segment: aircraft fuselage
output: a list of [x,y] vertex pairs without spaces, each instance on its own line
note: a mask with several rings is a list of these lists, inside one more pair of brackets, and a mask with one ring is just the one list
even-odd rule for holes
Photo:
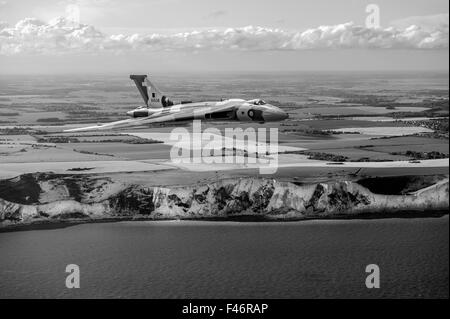
[[[222,101],[213,101],[189,103],[177,104],[167,107],[156,108],[140,107],[128,112],[127,115],[134,118],[141,117],[155,117],[167,115],[173,115],[176,122],[178,113],[183,113],[183,120],[186,120],[185,116],[188,115],[188,119],[213,120],[228,120],[252,122],[252,121],[261,122],[281,121],[288,117],[287,113],[279,108],[258,99],[248,101],[241,99],[230,99]],[[228,107],[233,107],[217,113],[216,108]],[[209,112],[207,108],[211,108]]]
[[144,101],[145,105],[130,111],[126,113],[130,118],[113,122],[84,127],[65,130],[65,132],[74,132],[103,130],[152,125],[156,123],[161,123],[182,122],[194,120],[229,121],[260,122],[259,123],[278,121],[282,121],[288,118],[288,114],[279,108],[267,103],[260,99],[247,100],[239,99],[229,99],[221,101],[193,102],[187,102],[175,103],[165,95],[148,79],[146,75],[130,75],[130,77],[135,83]]

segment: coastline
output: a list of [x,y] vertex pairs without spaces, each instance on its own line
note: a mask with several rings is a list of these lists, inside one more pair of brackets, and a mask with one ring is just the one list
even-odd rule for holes
[[378,178],[364,178],[357,181],[339,180],[324,182],[299,183],[281,182],[274,179],[248,178],[239,178],[220,180],[213,183],[197,184],[186,187],[155,187],[140,183],[134,184],[118,182],[106,177],[80,176],[62,176],[55,174],[24,174],[14,179],[0,181],[0,188],[2,195],[0,199],[0,232],[23,230],[61,228],[79,224],[125,221],[173,220],[255,222],[319,220],[401,218],[432,217],[448,215],[449,199],[449,175],[405,176]]
[[23,231],[44,230],[59,229],[86,224],[109,223],[132,222],[192,222],[200,224],[208,222],[221,223],[264,223],[268,224],[273,223],[289,223],[315,221],[319,222],[322,221],[358,221],[396,219],[418,219],[441,218],[449,216],[449,212],[445,210],[434,210],[422,212],[419,216],[417,212],[409,211],[386,212],[384,213],[377,212],[373,213],[362,213],[351,215],[344,214],[338,215],[319,217],[289,218],[285,219],[279,218],[268,218],[263,216],[245,215],[232,217],[200,218],[168,218],[158,219],[142,218],[118,217],[95,219],[51,220],[44,220],[32,222],[4,225],[0,227],[0,233]]

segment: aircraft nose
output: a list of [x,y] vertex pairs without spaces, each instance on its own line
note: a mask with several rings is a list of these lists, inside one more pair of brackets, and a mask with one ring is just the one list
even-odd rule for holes
[[277,107],[273,106],[271,106],[270,109],[264,111],[263,116],[265,121],[281,121],[286,119],[289,117],[287,113],[281,109]]
[[129,111],[125,113],[128,115],[126,116],[133,117],[134,115],[134,111]]

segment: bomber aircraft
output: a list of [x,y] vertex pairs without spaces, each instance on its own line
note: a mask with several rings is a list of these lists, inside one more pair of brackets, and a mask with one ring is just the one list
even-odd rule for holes
[[261,99],[253,99],[249,100],[239,99],[229,99],[218,101],[195,102],[187,101],[176,103],[160,91],[149,79],[146,75],[130,75],[130,79],[134,81],[144,101],[145,105],[139,107],[133,110],[127,112],[128,119],[86,127],[65,130],[65,132],[92,131],[140,126],[144,126],[155,123],[172,122],[181,122],[195,120],[220,121],[238,121],[263,123],[284,120],[288,118],[288,114],[279,108],[267,103]]

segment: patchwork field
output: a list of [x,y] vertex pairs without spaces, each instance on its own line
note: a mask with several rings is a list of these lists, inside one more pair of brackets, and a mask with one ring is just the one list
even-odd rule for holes
[[[286,110],[290,118],[280,123],[202,122],[202,129],[213,127],[223,133],[226,128],[278,128],[278,153],[260,154],[241,140],[233,149],[224,149],[222,141],[213,147],[216,155],[214,164],[198,163],[172,163],[171,154],[175,147],[192,150],[190,143],[181,145],[170,139],[173,128],[183,126],[191,131],[192,123],[159,124],[148,127],[97,133],[63,133],[64,129],[124,119],[126,111],[142,104],[139,94],[127,75],[109,76],[107,82],[103,76],[84,77],[80,76],[32,77],[0,78],[0,178],[9,178],[18,174],[36,171],[52,171],[63,174],[107,174],[130,180],[151,179],[160,186],[166,182],[178,184],[240,176],[260,176],[260,160],[276,160],[279,170],[266,176],[291,180],[307,178],[325,179],[354,174],[389,174],[406,170],[419,174],[448,172],[448,74],[420,74],[420,81],[409,74],[385,75],[387,74],[275,74],[263,76],[249,74],[188,77],[180,75],[157,75],[154,80],[174,100],[217,100],[223,98],[261,98]],[[232,163],[218,163],[231,157]],[[270,138],[257,143],[271,143]]]

